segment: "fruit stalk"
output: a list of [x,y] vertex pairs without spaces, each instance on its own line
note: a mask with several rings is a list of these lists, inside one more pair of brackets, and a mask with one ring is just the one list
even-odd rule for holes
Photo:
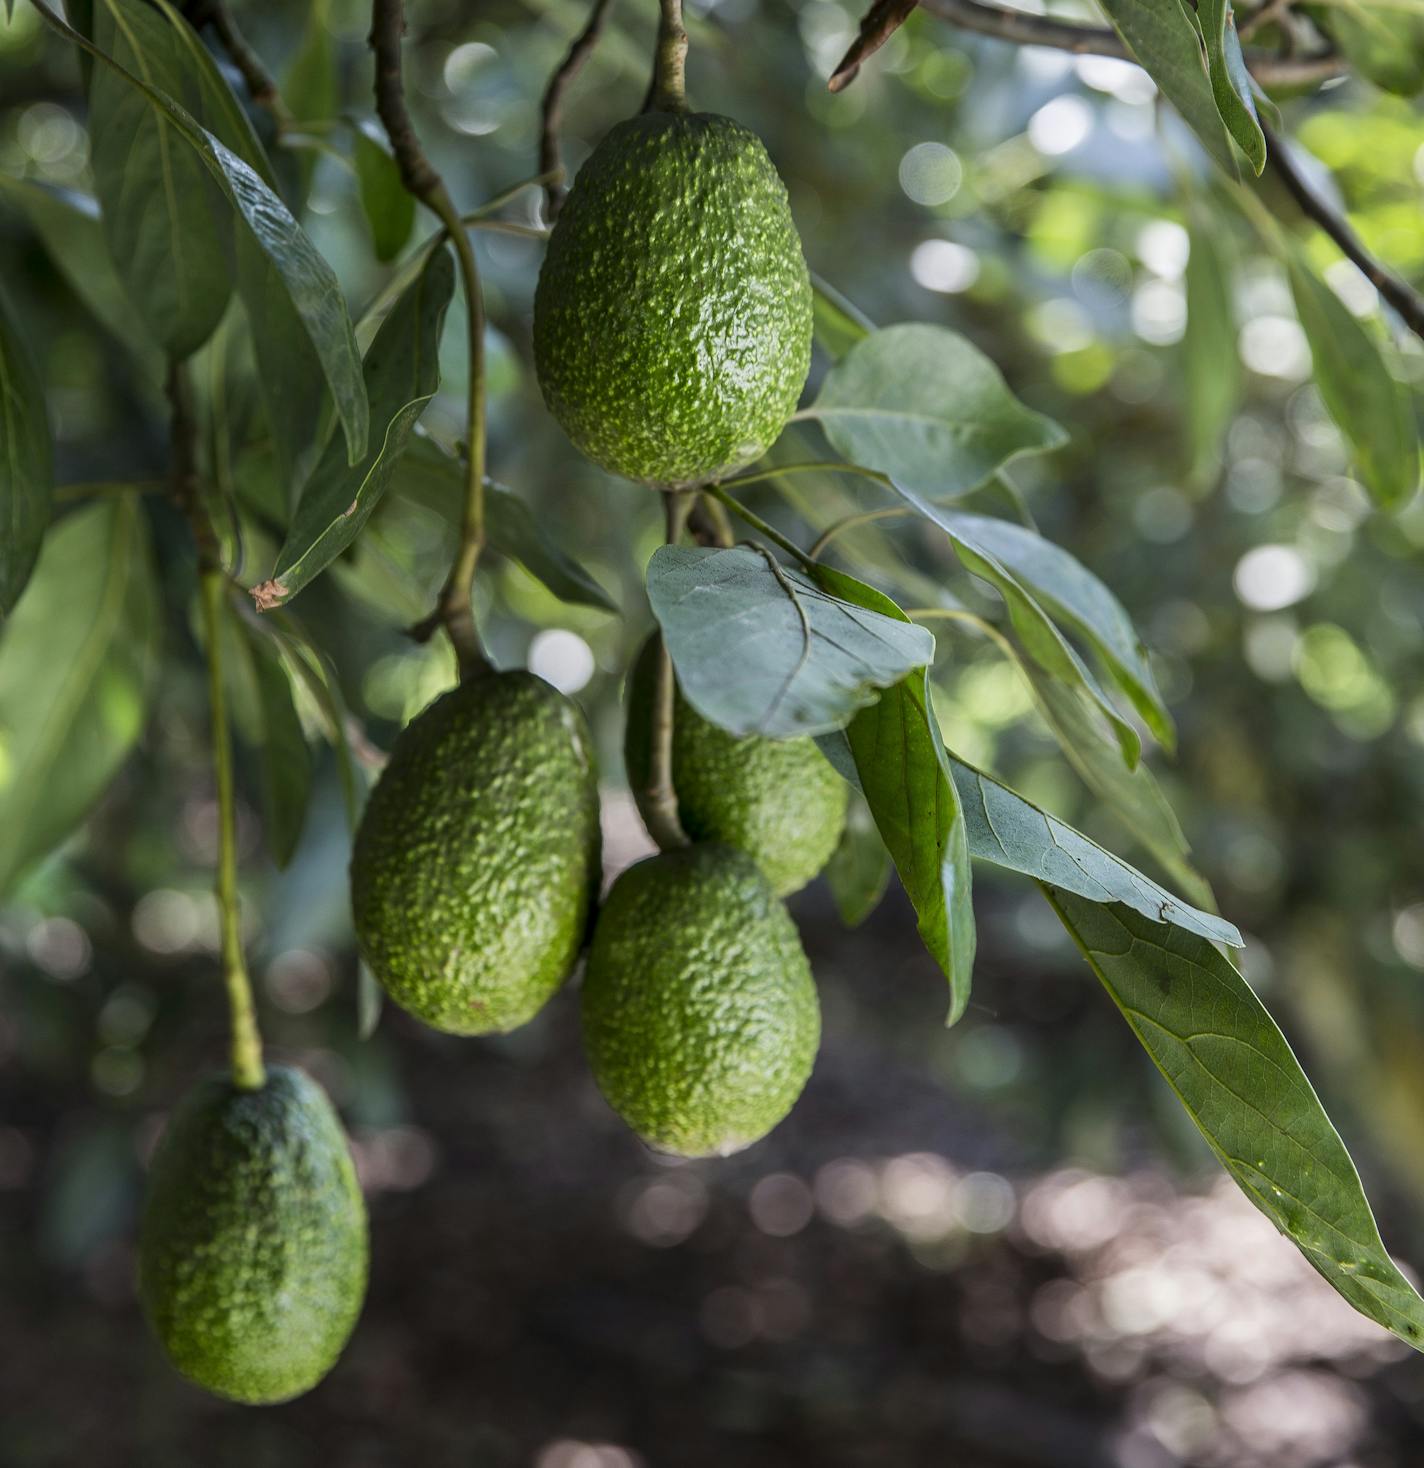
[[[672,773],[672,756],[675,689],[673,666],[665,642],[660,637],[657,641],[657,674],[651,712],[650,755],[644,802],[644,818],[648,831],[660,849],[666,851],[687,845],[688,839],[681,825]],[[676,544],[685,528],[693,497],[691,492],[669,492],[664,495],[667,544]]]
[[547,178],[545,216],[550,225],[556,219],[567,193],[559,146],[559,130],[565,93],[591,56],[601,36],[611,0],[594,0],[592,11],[584,28],[571,44],[562,62],[551,77],[541,103],[541,132],[539,158],[541,174]]
[[660,12],[652,84],[643,111],[680,113],[687,110],[685,86],[685,63],[688,46],[688,37],[683,23],[682,0],[660,0]]
[[783,550],[807,570],[813,570],[815,563],[811,557],[759,516],[717,484],[707,485],[704,493],[718,501],[752,528]]
[[438,216],[455,250],[466,303],[469,368],[467,415],[466,494],[457,549],[434,612],[411,632],[423,641],[442,625],[456,655],[462,678],[489,672],[490,665],[481,646],[473,609],[473,583],[486,538],[484,485],[486,460],[485,369],[485,312],[477,263],[468,233],[444,183],[423,150],[406,107],[401,68],[401,43],[405,28],[404,0],[374,0],[369,42],[375,58],[375,94],[377,111],[387,132],[404,188]]

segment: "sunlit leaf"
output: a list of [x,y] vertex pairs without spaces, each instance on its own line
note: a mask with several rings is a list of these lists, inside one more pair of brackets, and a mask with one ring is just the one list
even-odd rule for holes
[[1266,161],[1266,143],[1257,115],[1250,75],[1246,67],[1237,33],[1231,0],[1198,0],[1196,16],[1205,44],[1210,83],[1221,120],[1258,175],[1262,172]]

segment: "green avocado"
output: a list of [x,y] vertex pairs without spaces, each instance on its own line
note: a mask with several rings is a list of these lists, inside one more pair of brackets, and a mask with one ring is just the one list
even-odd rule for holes
[[[846,817],[849,788],[809,737],[774,740],[758,736],[736,737],[698,715],[678,690],[675,696],[671,772],[682,828],[693,841],[725,842],[750,854],[781,897],[800,890],[822,870],[839,843]],[[656,684],[658,638],[646,642],[629,675],[626,700],[625,761],[629,783],[642,810],[650,757],[651,712]]]
[[302,1072],[277,1066],[258,1090],[237,1089],[227,1076],[214,1076],[196,1086],[175,1111],[153,1161],[139,1243],[139,1288],[145,1311],[172,1364],[186,1377],[219,1396],[250,1404],[283,1402],[310,1389],[332,1368],[354,1328],[367,1289],[367,1215],[341,1125],[323,1091]]
[[764,876],[747,854],[721,844],[697,844],[649,858],[628,869],[615,881],[595,928],[582,995],[583,1040],[596,1082],[611,1106],[647,1143],[663,1151],[691,1157],[731,1154],[760,1139],[787,1115],[811,1074],[821,1035],[818,995],[795,926]]
[[452,1034],[507,1032],[532,1019],[568,977],[583,943],[601,874],[598,791],[589,728],[575,704],[534,674],[512,671],[468,678],[433,702],[402,732],[364,811],[350,863],[355,929],[366,960],[388,995],[425,1023]]
[[705,483],[758,458],[772,445],[795,409],[811,363],[812,297],[808,273],[782,181],[757,136],[728,117],[654,111],[615,125],[581,168],[550,238],[535,298],[534,349],[539,381],[548,406],[580,451],[616,474],[661,488]]

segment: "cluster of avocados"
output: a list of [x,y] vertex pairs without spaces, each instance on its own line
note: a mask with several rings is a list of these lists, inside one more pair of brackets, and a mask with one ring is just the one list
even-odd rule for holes
[[[564,983],[587,946],[581,1001],[585,1046],[596,1082],[611,1105],[650,1146],[685,1156],[725,1155],[756,1141],[785,1117],[810,1075],[819,1043],[820,1010],[808,963],[782,898],[808,883],[834,851],[846,816],[847,789],[810,739],[732,738],[675,696],[671,776],[687,841],[620,874],[600,908],[601,850],[597,777],[588,725],[573,702],[531,672],[473,672],[418,715],[401,734],[363,815],[351,859],[351,895],[357,939],[372,970],[392,1000],[432,1027],[462,1036],[506,1032],[529,1021]],[[553,232],[536,297],[534,348],[547,404],[581,450],[613,472],[665,491],[702,485],[762,455],[794,410],[809,367],[812,293],[784,186],[756,135],[721,116],[659,110],[619,124],[584,165]],[[333,1365],[353,1327],[366,1289],[366,1217],[341,1126],[321,1089],[297,1071],[274,1068],[257,1090],[217,1078],[201,1085],[176,1112],[155,1161],[140,1245],[141,1299],[174,1366],[211,1392],[243,1402],[283,1401],[313,1386]],[[628,676],[626,763],[635,790],[645,785],[659,646],[648,643]]]

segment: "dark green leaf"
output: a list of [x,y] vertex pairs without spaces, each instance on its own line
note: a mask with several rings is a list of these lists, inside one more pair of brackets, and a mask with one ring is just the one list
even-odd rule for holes
[[1011,394],[996,366],[966,339],[942,327],[908,323],[879,330],[852,346],[828,373],[816,400],[805,412],[819,420],[831,444],[846,460],[886,473],[907,489],[935,497],[959,495],[977,488],[1018,455],[1049,451],[1067,441],[1062,429],[1045,417],[1026,408]]
[[1375,341],[1328,286],[1309,267],[1297,253],[1289,261],[1289,274],[1297,312],[1311,349],[1317,387],[1327,409],[1349,444],[1361,480],[1382,508],[1397,509],[1412,497],[1419,483],[1420,449],[1413,409],[1406,387],[1392,376]]
[[[882,693],[876,702],[855,715],[845,731],[865,799],[917,915],[919,935],[949,980],[951,999],[947,1022],[953,1024],[962,1014],[971,990],[976,931],[972,902],[972,872],[964,818],[931,700],[928,666],[918,668]],[[823,566],[816,571],[818,583],[837,597],[888,618],[909,619],[888,597],[847,575]]]
[[50,517],[54,485],[53,457],[44,390],[35,365],[5,296],[0,292],[0,623],[15,605],[32,572]]
[[[231,294],[227,227],[222,197],[206,166],[167,114],[113,68],[96,69],[89,90],[91,151],[94,183],[113,264],[154,339],[173,357],[186,358],[212,334]],[[176,32],[155,8],[138,0],[98,0],[95,17],[96,43],[122,66],[200,118],[203,105],[202,87]]]
[[1224,435],[1238,409],[1241,393],[1241,372],[1232,288],[1233,270],[1231,260],[1221,240],[1224,233],[1222,222],[1197,208],[1190,221],[1190,252],[1185,273],[1187,324],[1181,346],[1187,427],[1193,476],[1199,478],[1214,470],[1221,460]]
[[1101,906],[1066,892],[1045,888],[1050,903],[1219,1160],[1254,1204],[1298,1247],[1306,1259],[1353,1307],[1418,1349],[1424,1341],[1424,1302],[1395,1265],[1383,1245],[1353,1162],[1279,1029],[1239,973],[1206,940],[1148,920],[1118,905]]
[[801,573],[780,566],[768,554],[746,547],[723,550],[665,546],[654,552],[646,574],[650,604],[663,632],[684,696],[705,718],[734,734],[782,737],[819,733],[840,727],[875,698],[875,689],[887,687],[932,661],[934,642],[928,631],[829,596]]
[[157,661],[158,611],[146,523],[136,496],[111,496],[63,520],[47,537],[32,579],[0,636],[0,893],[72,833],[108,786],[144,726],[150,683]]
[[839,360],[852,347],[875,331],[873,323],[856,307],[826,282],[812,274],[814,339],[833,360]]
[[865,921],[879,904],[887,887],[892,868],[891,859],[864,799],[852,795],[841,840],[823,871],[842,921],[848,927],[856,927]]
[[376,125],[365,119],[354,125],[354,160],[362,205],[372,236],[376,258],[383,262],[394,260],[405,246],[415,222],[415,199],[405,190],[396,164],[382,133]]
[[1258,175],[1262,172],[1266,159],[1266,142],[1257,116],[1250,75],[1246,68],[1235,24],[1231,0],[1198,0],[1196,15],[1205,44],[1210,83],[1221,120]]
[[1424,91],[1424,12],[1403,0],[1395,6],[1366,0],[1341,0],[1319,10],[1320,22],[1355,68],[1379,87],[1405,97],[1415,97]]
[[1103,0],[1102,8],[1131,51],[1162,92],[1196,134],[1211,157],[1235,178],[1236,164],[1216,102],[1203,53],[1202,42],[1188,6],[1181,0]]
[[329,27],[329,0],[311,0],[306,12],[306,21],[300,45],[282,79],[281,90],[283,99],[299,126],[333,120],[339,111],[339,98],[333,35]]
[[421,413],[439,386],[439,338],[453,290],[454,272],[449,250],[437,251],[382,324],[365,357],[365,381],[372,417],[382,432],[356,466],[348,466],[341,442],[331,442],[300,495],[286,542],[278,555],[272,579],[253,590],[254,599],[263,611],[281,604],[301,590],[356,538],[380,499]]

